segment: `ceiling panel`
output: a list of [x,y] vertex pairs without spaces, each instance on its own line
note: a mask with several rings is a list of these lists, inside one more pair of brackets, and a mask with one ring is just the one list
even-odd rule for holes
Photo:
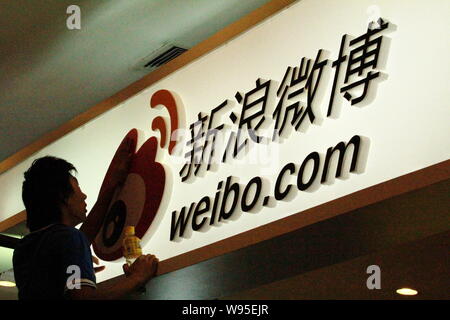
[[269,1],[265,0],[170,0],[111,0],[107,1],[89,0],[76,1],[81,10],[81,30],[69,30],[66,25],[67,14],[66,9],[74,1],[62,0],[30,1],[23,0],[0,2],[0,48],[0,136],[5,138],[0,139],[0,162],[74,117],[144,76],[149,71],[135,70],[136,63],[165,44],[174,43],[186,48],[190,48]]

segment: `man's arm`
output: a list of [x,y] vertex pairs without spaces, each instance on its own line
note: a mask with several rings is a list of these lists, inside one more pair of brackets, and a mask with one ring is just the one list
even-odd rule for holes
[[112,282],[101,283],[97,285],[97,289],[89,286],[81,286],[81,289],[73,289],[67,291],[67,298],[75,300],[114,300],[121,299],[126,295],[135,291],[146,284],[157,273],[158,259],[152,255],[145,255],[138,258],[133,265],[128,268],[127,264],[124,268],[126,275],[120,277]]
[[72,300],[116,300],[124,298],[128,294],[136,291],[140,284],[134,279],[123,276],[112,284],[98,284],[96,288],[88,286],[83,286],[79,289],[72,289],[67,293],[67,297]]

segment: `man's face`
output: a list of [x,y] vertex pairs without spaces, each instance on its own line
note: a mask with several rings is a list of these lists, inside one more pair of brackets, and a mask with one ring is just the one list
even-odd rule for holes
[[77,179],[71,176],[70,181],[73,191],[67,200],[67,208],[70,215],[76,220],[77,220],[77,224],[85,221],[86,217],[87,207],[86,201],[87,196],[82,192],[79,186]]

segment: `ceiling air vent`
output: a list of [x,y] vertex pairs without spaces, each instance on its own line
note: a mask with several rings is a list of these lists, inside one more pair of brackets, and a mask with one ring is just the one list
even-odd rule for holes
[[176,45],[171,44],[167,44],[154,51],[149,55],[142,59],[140,61],[137,66],[137,69],[144,70],[154,69],[159,67],[163,65],[177,57],[183,53],[187,51],[187,49]]
[[145,68],[152,67],[158,67],[164,64],[178,56],[188,50],[180,47],[174,46],[156,57],[144,65]]

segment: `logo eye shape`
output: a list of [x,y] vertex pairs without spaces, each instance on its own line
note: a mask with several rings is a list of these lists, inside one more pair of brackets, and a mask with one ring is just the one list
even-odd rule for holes
[[126,205],[122,200],[117,200],[113,205],[109,211],[106,217],[102,231],[102,239],[105,247],[112,247],[119,239],[122,233],[124,227],[127,214]]
[[105,247],[111,252],[120,248],[123,238],[123,230],[125,226],[136,226],[141,218],[146,199],[146,190],[145,183],[140,175],[134,173],[130,173],[127,178],[121,191],[113,200],[112,205],[107,214],[102,231],[102,240]]

